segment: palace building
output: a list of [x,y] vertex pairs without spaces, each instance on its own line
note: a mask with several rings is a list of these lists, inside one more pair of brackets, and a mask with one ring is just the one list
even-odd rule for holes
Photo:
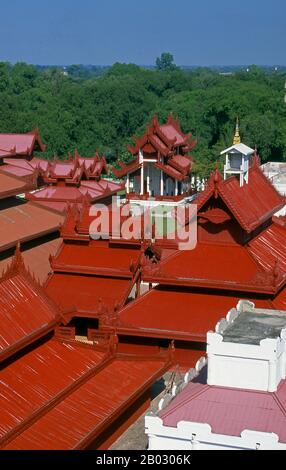
[[119,162],[120,169],[112,168],[116,177],[126,179],[126,193],[130,199],[135,198],[153,197],[152,198],[164,197],[174,198],[178,200],[182,199],[184,194],[188,194],[190,187],[190,173],[192,166],[192,159],[189,154],[197,144],[196,140],[192,138],[192,133],[184,134],[181,129],[179,121],[175,120],[170,114],[166,124],[160,125],[156,116],[152,120],[145,132],[141,137],[134,137],[134,146],[129,146],[128,149],[135,158],[130,163],[126,164]]
[[[0,279],[1,299],[0,319],[3,332],[0,343],[1,379],[3,384],[0,445],[4,449],[106,449],[150,405],[150,387],[167,371],[177,367],[186,372],[206,351],[207,333],[241,298],[253,302],[258,309],[286,310],[286,220],[275,215],[285,205],[285,201],[260,169],[258,153],[238,142],[225,151],[226,165],[223,177],[217,168],[210,176],[204,190],[195,194],[190,192],[191,151],[196,143],[191,134],[184,134],[178,122],[170,115],[166,124],[161,125],[155,117],[143,136],[135,139],[135,145],[129,149],[134,157],[132,162],[113,170],[116,177],[125,179],[126,198],[118,199],[119,209],[127,209],[116,218],[112,197],[122,191],[123,185],[108,178],[108,167],[104,156],[82,157],[77,152],[62,162],[58,158],[48,161],[34,156],[31,143],[17,148],[18,136],[4,146],[0,170],[0,218],[1,222],[0,243],[2,275]],[[152,218],[149,227],[150,237],[141,229],[127,240],[119,230],[125,224],[131,226],[142,220],[144,214],[128,212],[128,201],[146,201],[150,197],[163,204],[167,201],[183,204],[191,193],[191,206],[197,210],[197,225],[191,225],[188,218],[176,221],[186,229],[196,230],[197,244],[190,250],[181,250],[177,234],[170,240],[166,234],[157,239]],[[108,222],[117,221],[116,230],[102,229],[94,204],[105,204]],[[38,133],[33,136],[35,149],[42,146]]]

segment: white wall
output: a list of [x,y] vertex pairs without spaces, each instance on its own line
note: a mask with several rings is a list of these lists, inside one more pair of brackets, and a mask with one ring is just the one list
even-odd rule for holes
[[211,426],[205,423],[199,423],[180,421],[176,427],[172,427],[164,426],[162,420],[156,416],[147,415],[145,418],[145,431],[149,439],[148,450],[241,450],[286,450],[286,443],[280,443],[277,435],[273,433],[266,433],[249,430],[244,430],[240,436],[231,436],[212,433]]

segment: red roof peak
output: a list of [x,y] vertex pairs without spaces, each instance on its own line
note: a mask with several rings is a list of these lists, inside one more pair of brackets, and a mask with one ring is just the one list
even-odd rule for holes
[[249,182],[241,187],[238,181],[234,175],[225,181],[217,168],[211,175],[204,191],[200,193],[195,201],[198,206],[198,211],[202,208],[212,196],[216,197],[220,196],[222,200],[244,230],[249,233],[256,229],[269,219],[270,221],[274,214],[284,206],[284,199],[276,190],[270,181],[264,174],[259,167],[255,165],[249,169]]
[[14,257],[12,258],[12,262],[8,266],[6,270],[2,275],[0,281],[1,282],[5,281],[14,277],[19,274],[23,276],[27,280],[35,286],[40,287],[40,282],[35,277],[35,276],[25,264],[20,248],[20,243],[18,242],[16,246]]

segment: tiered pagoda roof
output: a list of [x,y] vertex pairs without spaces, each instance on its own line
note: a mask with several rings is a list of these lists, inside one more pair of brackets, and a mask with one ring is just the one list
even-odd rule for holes
[[74,156],[68,159],[63,161],[56,159],[52,162],[48,162],[45,168],[40,168],[40,176],[45,187],[31,194],[26,195],[27,199],[36,201],[42,205],[56,209],[60,211],[65,211],[67,207],[67,203],[74,203],[81,205],[85,197],[91,203],[101,200],[109,199],[124,187],[124,186],[102,178],[102,175],[109,173],[104,155],[101,159],[98,154],[91,158],[83,158],[76,152]]
[[[144,135],[140,137],[134,137],[134,146],[129,146],[128,149],[132,155],[137,156],[134,160],[126,164],[119,160],[120,169],[113,168],[114,174],[120,178],[126,175],[134,172],[141,168],[142,164],[139,153],[141,152],[147,157],[158,158],[154,166],[176,180],[182,181],[188,178],[192,164],[192,159],[188,155],[196,145],[197,141],[193,138],[192,133],[184,134],[181,129],[179,121],[174,119],[171,113],[166,124],[160,125],[156,115],[147,127]],[[165,158],[164,164],[159,158],[159,155]]]
[[[174,252],[154,263],[145,258],[141,276],[144,282],[159,285],[118,312],[118,331],[122,334],[177,338],[202,341],[212,322],[219,319],[225,309],[240,298],[253,299],[260,307],[285,308],[286,302],[286,224],[272,215],[284,205],[284,198],[280,196],[258,167],[254,166],[250,171],[249,184],[241,187],[234,176],[224,181],[217,170],[211,177],[206,188],[194,201],[198,208],[198,241],[194,249]],[[256,196],[263,193],[263,201]]]
[[[64,242],[57,255],[51,258],[53,273],[47,281],[46,288],[49,295],[60,305],[64,308],[75,307],[78,316],[100,318],[107,317],[112,318],[121,307],[127,302],[132,290],[139,278],[140,262],[142,254],[140,242],[122,245],[119,241],[103,240],[91,240],[88,234],[81,233],[79,224],[75,227],[71,211],[62,230]],[[69,290],[64,289],[68,282]],[[79,240],[80,244],[74,241]]]

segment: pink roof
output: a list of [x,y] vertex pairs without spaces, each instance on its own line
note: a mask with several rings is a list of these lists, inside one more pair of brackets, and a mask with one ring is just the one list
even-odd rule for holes
[[160,126],[160,128],[161,132],[166,136],[168,140],[171,140],[176,139],[175,144],[176,145],[182,145],[186,139],[186,135],[184,135],[175,128],[173,124],[164,124]]
[[44,146],[39,138],[37,129],[29,133],[19,134],[0,134],[0,149],[22,155],[31,155],[34,149],[35,144],[37,143],[42,151],[46,150]]
[[176,427],[180,421],[187,421],[201,423],[206,423],[210,425],[213,433],[234,436],[240,436],[243,430],[250,430],[262,432],[275,433],[279,436],[279,442],[286,443],[286,379],[280,385],[279,389],[275,393],[234,389],[223,387],[209,386],[204,383],[193,382],[187,385],[186,387],[159,415],[165,426]]

